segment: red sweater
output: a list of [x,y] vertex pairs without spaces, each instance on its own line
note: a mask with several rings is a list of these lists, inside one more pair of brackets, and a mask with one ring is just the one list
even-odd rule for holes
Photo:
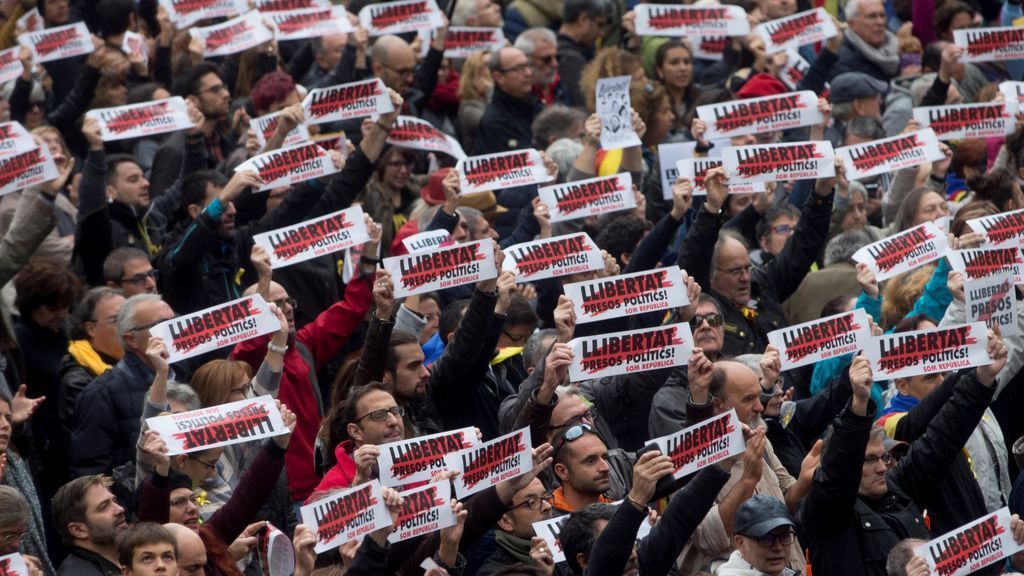
[[[346,285],[345,298],[323,312],[313,321],[295,332],[295,341],[305,346],[315,360],[316,366],[310,367],[294,345],[290,346],[284,357],[283,373],[278,398],[294,412],[298,419],[285,459],[291,501],[305,501],[319,482],[314,463],[314,444],[323,414],[318,404],[314,390],[318,383],[310,380],[323,365],[332,359],[363,320],[372,302],[371,284],[373,276],[365,276]],[[238,343],[233,352],[232,358],[248,363],[255,372],[263,361],[270,335]]]

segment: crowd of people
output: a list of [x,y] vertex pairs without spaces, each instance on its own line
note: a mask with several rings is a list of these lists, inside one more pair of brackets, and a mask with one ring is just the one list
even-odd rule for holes
[[[876,336],[960,326],[977,315],[969,310],[965,273],[943,257],[884,280],[855,255],[868,245],[930,222],[947,234],[950,250],[988,247],[991,239],[967,222],[1024,209],[1024,113],[1007,136],[942,141],[938,160],[855,180],[838,155],[818,178],[766,183],[764,193],[729,193],[739,175],[714,167],[699,182],[677,175],[666,144],[689,143],[683,157],[718,157],[729,147],[819,141],[842,147],[920,131],[920,107],[1012,102],[1000,83],[1024,80],[1024,60],[967,62],[954,30],[1020,25],[1018,0],[738,0],[752,33],[722,38],[645,35],[636,11],[645,0],[439,0],[432,30],[379,35],[356,15],[375,0],[340,0],[350,32],[268,42],[213,57],[199,30],[246,11],[329,6],[327,1],[0,0],[0,70],[22,69],[1,86],[0,121],[20,123],[57,167],[46,181],[4,194],[0,207],[0,556],[21,557],[31,576],[337,574],[505,575],[919,576],[942,573],[919,546],[1009,507],[1008,541],[1024,546],[1024,423],[1014,407],[1024,396],[1024,290],[1014,292],[1017,330],[987,329],[983,360],[960,369],[884,379],[864,353],[850,353],[789,370],[770,332],[852,310],[863,310]],[[381,478],[381,446],[469,427],[483,443],[524,428],[530,432],[533,468],[450,503],[453,523],[433,532],[393,541],[407,497],[392,487],[379,488],[392,523],[318,554],[323,538],[302,516],[303,507]],[[571,220],[556,219],[534,184],[462,195],[459,159],[521,149],[539,150],[552,184],[628,173],[635,207]],[[410,253],[408,238],[437,230],[454,244],[490,241],[498,274],[477,282],[404,297],[382,260]],[[269,438],[177,454],[147,420],[271,396],[287,431]],[[570,378],[576,339],[679,324],[690,326],[692,355],[670,366],[582,380]],[[166,321],[252,295],[263,298],[280,329],[179,361],[151,330]],[[674,266],[685,306],[584,323],[565,285]],[[798,91],[814,92],[822,123],[717,139],[699,107]],[[367,243],[282,267],[254,237],[359,205],[365,215]],[[503,265],[513,245],[585,232],[601,252],[600,270],[529,281]],[[648,442],[731,413],[739,419],[746,447],[675,480],[678,464]],[[268,189],[246,161],[283,146],[296,129],[328,151],[334,174]],[[378,78],[394,111],[314,125],[302,104],[311,90]],[[191,128],[127,139],[110,138],[96,110],[163,100],[181,96]],[[756,26],[819,7],[828,10],[837,33],[794,50],[770,52]],[[606,123],[595,97],[602,79],[628,77],[629,123],[640,143],[615,150],[602,146]],[[93,43],[87,54],[41,61],[27,34],[82,22]],[[406,116],[425,121],[462,147],[460,156],[390,140]],[[502,31],[502,43],[464,58],[445,55],[449,31],[466,27]],[[273,531],[289,542],[294,569],[270,568],[266,538]],[[976,574],[1024,573],[1024,551],[977,569]],[[20,176],[0,141],[0,186]],[[181,14],[214,6],[222,15],[197,21]],[[277,113],[276,128],[258,134],[257,118]],[[428,482],[452,484],[460,472],[446,469]],[[558,517],[557,540],[539,530]]]

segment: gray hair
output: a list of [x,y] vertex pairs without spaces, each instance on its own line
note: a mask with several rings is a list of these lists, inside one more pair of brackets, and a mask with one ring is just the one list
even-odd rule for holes
[[576,159],[583,152],[583,145],[579,142],[573,139],[567,138],[560,138],[547,147],[546,153],[556,164],[559,172],[558,181],[563,183],[568,176]]
[[533,54],[536,50],[538,44],[547,43],[557,47],[557,37],[553,31],[545,27],[534,27],[526,30],[517,36],[514,46],[522,51],[528,56]]
[[900,541],[892,548],[888,555],[886,565],[886,572],[887,576],[907,576],[906,566],[914,556],[914,548],[927,542],[925,540],[909,538]]
[[852,262],[853,254],[862,247],[871,243],[871,237],[863,230],[849,230],[841,233],[829,240],[825,248],[824,259],[824,263],[826,267],[836,263],[848,263]]
[[853,105],[852,101],[847,101],[843,102],[832,102],[832,117],[840,121],[844,122],[853,116]]
[[763,376],[763,372],[760,363],[762,356],[761,354],[743,354],[733,358],[733,360],[751,369],[759,378]]
[[30,510],[28,502],[25,498],[19,491],[12,487],[4,485],[0,485],[0,529],[9,529],[9,528],[22,525],[27,526],[30,519]]
[[478,209],[470,207],[461,206],[457,208],[457,212],[461,214],[466,221],[471,235],[476,228],[477,223],[484,218],[484,214]]
[[582,125],[586,118],[586,114],[578,108],[572,108],[557,104],[545,108],[534,120],[532,124],[533,140],[534,147],[538,149],[544,149],[558,139],[554,137],[570,133],[574,125]]
[[848,124],[844,127],[844,138],[850,135],[865,139],[874,140],[885,138],[886,134],[883,125],[878,119],[865,116],[858,116],[849,120]]
[[117,333],[119,340],[123,340],[125,334],[138,327],[134,325],[136,313],[136,308],[141,304],[145,303],[162,301],[162,297],[157,294],[138,294],[127,299],[122,305],[117,317]]
[[526,368],[536,367],[540,361],[542,355],[550,345],[544,345],[545,341],[550,339],[557,338],[557,330],[548,328],[538,331],[531,335],[524,347],[522,351],[523,361]]
[[192,387],[187,384],[172,381],[167,383],[167,388],[166,393],[168,401],[172,401],[181,405],[188,411],[198,410],[202,407],[200,399],[197,393]]
[[859,12],[860,6],[860,0],[846,0],[844,8],[844,19],[848,22],[852,19],[856,18]]
[[578,396],[586,400],[586,397],[580,387],[574,384],[569,384],[567,385],[560,385],[556,387],[556,393],[559,398],[573,396]]
[[710,280],[716,276],[718,267],[718,261],[721,250],[729,238],[737,241],[749,252],[750,248],[745,238],[737,230],[730,228],[721,228],[718,238],[713,248],[712,259],[712,270]]
[[451,26],[466,26],[469,19],[477,16],[478,12],[475,0],[455,0],[455,5],[450,22]]

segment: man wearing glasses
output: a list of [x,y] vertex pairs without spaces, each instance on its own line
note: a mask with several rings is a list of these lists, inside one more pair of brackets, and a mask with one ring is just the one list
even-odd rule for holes
[[549,520],[552,516],[552,508],[550,502],[550,494],[546,492],[544,485],[539,479],[534,479],[528,485],[513,496],[510,509],[501,516],[496,525],[495,531],[497,548],[478,571],[476,576],[489,576],[508,566],[521,562],[532,565],[531,555],[542,552],[543,540],[537,543],[533,523]]
[[475,142],[477,154],[488,154],[528,147],[533,141],[532,122],[543,109],[543,105],[533,93],[533,69],[527,55],[517,48],[507,47],[491,54],[489,65],[494,82],[492,98],[481,117]]
[[750,576],[756,574],[766,576],[793,576],[798,573],[787,566],[788,557],[787,550],[795,541],[795,524],[790,518],[785,505],[776,498],[764,495],[755,495],[738,507],[734,520],[733,539],[736,549],[730,556],[728,561],[715,570],[715,576]]
[[105,282],[108,287],[120,289],[126,298],[144,293],[155,294],[157,289],[158,270],[154,269],[146,253],[139,249],[125,246],[112,251],[103,262],[103,273]]

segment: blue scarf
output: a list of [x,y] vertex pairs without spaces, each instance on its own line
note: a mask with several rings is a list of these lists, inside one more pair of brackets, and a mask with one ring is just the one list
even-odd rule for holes
[[904,395],[902,393],[898,393],[891,398],[883,412],[883,416],[895,413],[904,413],[908,412],[919,404],[919,400],[912,396]]

